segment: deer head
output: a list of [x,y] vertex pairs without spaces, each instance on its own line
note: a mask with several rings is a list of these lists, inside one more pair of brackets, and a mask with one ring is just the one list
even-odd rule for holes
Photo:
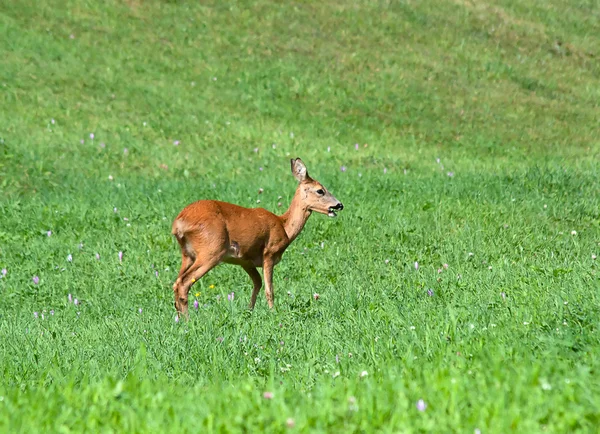
[[328,215],[330,217],[336,217],[336,211],[343,210],[343,204],[339,201],[319,182],[311,178],[308,174],[306,167],[300,158],[291,159],[291,169],[294,176],[299,182],[297,193],[306,210]]

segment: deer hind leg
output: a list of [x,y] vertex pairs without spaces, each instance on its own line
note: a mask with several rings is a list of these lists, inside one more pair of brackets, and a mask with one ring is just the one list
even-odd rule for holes
[[192,285],[222,261],[223,257],[228,253],[229,245],[227,234],[225,228],[219,224],[211,225],[204,222],[201,226],[193,230],[189,230],[181,239],[180,244],[182,248],[182,255],[185,255],[192,259],[192,263],[186,269],[178,278],[179,284],[174,288],[175,306],[178,312],[187,316],[188,306],[188,294]]
[[182,264],[177,278],[173,286],[173,290],[176,292],[182,280],[181,279],[184,274],[192,265],[195,259],[189,256],[184,253],[182,253]]
[[222,252],[220,255],[207,258],[198,256],[194,262],[184,274],[175,294],[175,306],[178,312],[185,315],[188,311],[188,296],[191,286],[217,265],[218,265],[226,252]]
[[177,278],[173,286],[173,291],[177,292],[178,288],[181,283],[181,279],[183,275],[191,266],[194,262],[196,258],[196,254],[192,247],[191,243],[188,242],[186,235],[181,236],[175,236],[180,246],[182,255],[182,264]]
[[175,303],[177,311],[186,315],[188,308],[188,294],[191,287],[194,283],[200,279],[213,268],[220,263],[223,258],[227,253],[229,249],[222,247],[224,243],[207,242],[205,238],[198,234],[189,234],[187,241],[187,250],[194,253],[195,257],[192,263],[179,278],[180,282],[175,293]]
[[261,288],[262,284],[261,276],[255,267],[251,265],[242,265],[243,269],[245,270],[252,280],[253,284],[253,289],[249,306],[250,309],[253,309],[255,305],[257,296]]

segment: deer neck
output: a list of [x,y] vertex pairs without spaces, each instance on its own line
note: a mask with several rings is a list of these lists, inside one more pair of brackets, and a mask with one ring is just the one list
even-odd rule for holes
[[298,188],[288,210],[280,217],[283,223],[284,228],[290,243],[297,237],[302,230],[306,222],[312,213],[303,202],[301,196],[302,193],[300,188]]

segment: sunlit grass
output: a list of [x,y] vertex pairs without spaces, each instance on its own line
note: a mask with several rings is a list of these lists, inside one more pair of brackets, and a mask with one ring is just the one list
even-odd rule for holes
[[[600,221],[599,150],[598,7],[591,3],[498,0],[490,3],[456,1],[320,3],[124,2],[21,2],[0,5],[0,33],[4,49],[0,67],[0,432],[97,431],[144,432],[594,432],[599,420],[598,350]],[[247,310],[252,285],[244,271],[232,266],[217,267],[190,291],[190,321],[176,321],[171,287],[180,265],[178,248],[170,233],[172,219],[187,203],[206,197],[284,213],[296,186],[288,164],[291,157],[302,157],[311,175],[325,184],[345,205],[337,220],[314,215],[275,269],[275,310],[269,311],[262,293],[253,312]]]

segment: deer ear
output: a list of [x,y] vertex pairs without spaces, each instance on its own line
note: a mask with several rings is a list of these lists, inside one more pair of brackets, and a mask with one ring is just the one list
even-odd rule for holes
[[300,158],[296,158],[291,160],[291,169],[293,174],[298,181],[301,182],[305,181],[308,177],[308,175],[306,167]]

